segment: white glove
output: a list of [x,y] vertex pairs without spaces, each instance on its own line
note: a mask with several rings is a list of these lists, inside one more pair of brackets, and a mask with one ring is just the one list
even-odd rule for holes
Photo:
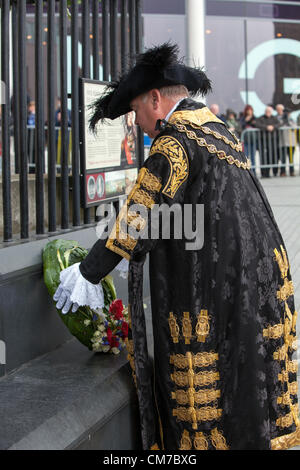
[[125,258],[123,258],[118,264],[115,269],[117,270],[120,276],[121,277],[125,279],[126,279],[128,275],[129,261]]
[[102,308],[104,305],[104,296],[101,282],[98,284],[94,284],[85,279],[82,275],[79,269],[79,261],[60,272],[60,283],[53,297],[54,300],[57,301],[56,308],[61,309],[63,314],[68,313],[72,305],[72,313],[76,312],[79,306],[88,306],[93,309]]

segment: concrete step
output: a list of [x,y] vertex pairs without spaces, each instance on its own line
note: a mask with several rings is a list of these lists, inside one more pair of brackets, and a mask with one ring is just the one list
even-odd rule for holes
[[98,449],[141,449],[137,401],[135,389],[125,350],[118,355],[91,352],[75,339],[70,340],[55,350],[39,357],[0,379],[0,449],[31,450]]

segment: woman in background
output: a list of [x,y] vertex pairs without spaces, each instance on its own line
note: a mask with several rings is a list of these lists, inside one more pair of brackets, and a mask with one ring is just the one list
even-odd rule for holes
[[242,131],[246,130],[243,140],[244,142],[244,151],[247,156],[251,159],[251,169],[255,175],[255,155],[257,147],[256,142],[257,142],[256,137],[256,132],[250,130],[256,128],[256,119],[254,115],[253,107],[250,105],[246,105],[244,109],[242,117],[240,122]]

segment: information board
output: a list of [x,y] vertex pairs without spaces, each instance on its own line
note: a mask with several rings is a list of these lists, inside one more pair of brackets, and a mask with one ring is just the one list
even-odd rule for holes
[[89,122],[93,111],[91,105],[104,93],[108,83],[104,82],[86,79],[80,79],[81,85],[81,123],[80,128],[82,176],[83,174],[82,203],[83,207],[98,205],[100,201],[115,200],[129,193],[136,180],[138,172],[137,128],[134,123],[134,113],[131,112],[114,120],[108,120],[104,123],[98,123],[96,127],[96,133],[91,132],[89,128]]

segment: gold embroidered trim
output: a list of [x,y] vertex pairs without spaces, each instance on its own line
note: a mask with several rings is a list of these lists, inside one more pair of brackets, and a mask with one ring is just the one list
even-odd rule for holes
[[131,354],[128,353],[127,358],[133,371],[135,371],[135,367],[134,358]]
[[284,325],[280,323],[281,324],[276,324],[272,326],[269,326],[265,329],[263,329],[263,336],[268,338],[269,339],[277,339],[283,335],[284,331]]
[[275,258],[279,268],[283,281],[283,285],[279,286],[279,290],[277,292],[277,300],[284,302],[284,327],[283,331],[284,335],[284,345],[273,354],[274,359],[285,361],[285,367],[278,375],[278,379],[283,385],[285,382],[288,389],[277,398],[277,404],[290,407],[290,413],[280,417],[276,421],[276,425],[283,428],[291,426],[294,422],[297,426],[299,425],[298,410],[297,405],[293,405],[291,395],[297,395],[298,387],[296,382],[289,383],[289,373],[297,373],[297,361],[288,361],[288,347],[294,349],[296,340],[295,336],[291,334],[292,330],[295,334],[296,326],[297,312],[295,311],[293,316],[286,300],[295,293],[292,281],[289,281],[287,277],[290,268],[289,265],[286,252],[282,245],[280,245],[281,252],[275,248],[274,250]]
[[180,445],[179,450],[191,450],[192,448],[192,442],[190,438],[189,433],[187,430],[184,430],[182,435]]
[[232,132],[228,129],[228,130],[237,142],[238,143],[235,143],[231,141],[225,136],[205,126],[195,124],[184,119],[180,119],[175,123],[189,125],[195,129],[201,130],[201,131],[207,135],[213,135],[216,139],[221,140],[232,148],[238,152],[242,152],[243,148],[242,144]]
[[196,392],[194,388],[189,388],[187,391],[179,389],[174,392],[171,392],[172,399],[176,400],[178,404],[182,405],[191,404],[192,400],[197,404],[204,404],[209,403],[216,400],[216,399],[220,398],[220,390],[210,389],[200,390]]
[[[154,194],[160,190],[161,186],[160,179],[151,173],[147,168],[143,167],[140,170],[135,184],[128,196],[126,202],[122,207],[118,215],[117,219],[109,236],[105,246],[112,251],[130,260],[130,254],[122,248],[124,248],[129,251],[133,250],[138,241],[122,230],[121,225],[122,221],[140,230],[144,228],[147,222],[147,221],[134,211],[130,211],[129,205],[131,201],[133,201],[146,207],[151,209],[155,202],[153,198],[145,191],[140,187],[143,186]],[[116,246],[114,242],[116,242],[121,246]]]
[[182,328],[182,332],[185,339],[185,344],[190,344],[190,340],[192,337],[192,326],[189,314],[189,312],[183,312]]
[[[201,352],[194,354],[192,352],[192,359],[193,367],[207,367],[216,362],[219,358],[218,354],[213,352]],[[170,364],[172,364],[176,367],[180,369],[183,369],[188,367],[188,360],[185,355],[180,354],[170,355]]]
[[290,296],[294,294],[294,291],[293,282],[288,280],[287,277],[286,279],[285,277],[283,286],[280,286],[278,291],[277,292],[277,299],[282,301],[286,301]]
[[134,353],[134,351],[133,340],[128,340],[130,339],[126,338],[125,341],[126,348],[129,354],[133,355]]
[[156,443],[152,446],[151,446],[150,450],[160,450],[158,444]]
[[209,122],[217,122],[225,125],[223,121],[218,118],[206,107],[202,107],[204,108],[193,110],[189,110],[175,111],[170,117],[168,122],[173,123],[178,120],[180,121],[184,120],[188,122],[195,125],[200,126]]
[[168,136],[162,136],[157,139],[153,144],[150,150],[150,156],[156,153],[159,153],[165,156],[168,160],[170,167],[170,173],[168,181],[161,192],[171,198],[173,198],[181,185],[186,181],[189,171],[189,167],[188,158],[185,150],[178,140],[172,137]]
[[282,279],[286,278],[289,269],[289,265],[287,257],[286,252],[282,245],[280,245],[281,253],[275,248],[274,251],[276,260],[279,266],[280,272],[281,270],[281,275]]
[[155,203],[155,202],[151,196],[145,191],[142,189],[137,189],[132,196],[131,200],[132,200],[137,203],[143,205],[148,208],[151,209]]
[[115,245],[114,244],[114,240],[110,238],[108,238],[108,239],[105,246],[112,251],[120,255],[128,260],[130,260],[130,254],[125,251],[121,248]]
[[200,147],[205,147],[208,151],[208,152],[212,154],[216,154],[220,160],[225,160],[231,165],[235,165],[240,168],[247,170],[251,169],[251,162],[249,158],[246,159],[246,162],[243,162],[235,158],[231,155],[226,155],[226,152],[222,150],[218,150],[216,146],[212,144],[208,144],[204,138],[198,137],[196,133],[187,129],[185,125],[179,122],[175,122],[174,124],[179,132],[184,132],[190,140],[195,140]]
[[213,407],[203,407],[198,409],[192,408],[177,407],[179,408],[173,409],[173,416],[177,417],[181,421],[187,421],[192,423],[193,429],[197,428],[197,422],[209,421],[220,418],[222,414],[222,409],[218,409]]
[[298,391],[298,386],[297,382],[292,382],[288,384],[288,391],[284,393],[279,397],[277,399],[277,403],[283,405],[290,405],[291,403],[290,395],[297,395]]
[[292,433],[281,436],[278,437],[271,440],[271,449],[274,450],[286,450],[296,446],[300,445],[300,427],[297,427],[296,431]]
[[287,349],[288,351],[288,346],[287,344],[283,344],[283,346],[282,346],[276,350],[273,354],[274,361],[275,360],[280,361],[284,361],[286,359]]
[[288,384],[288,390],[291,396],[292,395],[297,395],[298,391],[298,383],[295,381]]
[[141,215],[134,211],[130,211],[129,209],[127,216],[127,222],[130,226],[135,228],[137,230],[142,231],[145,227],[147,223],[147,219],[144,219]]
[[298,416],[298,405],[292,405],[291,407],[292,411],[289,413],[283,416],[282,416],[276,420],[276,426],[283,428],[285,427],[289,427],[293,424],[295,415]]
[[292,337],[289,343],[289,345],[295,352],[298,348],[298,344],[297,339],[298,338]]
[[277,404],[284,405],[289,405],[290,403],[290,392],[288,391],[286,392],[277,398]]
[[289,374],[288,371],[283,369],[278,375],[278,381],[283,382],[288,382],[289,378]]
[[197,316],[198,319],[196,327],[197,341],[200,342],[205,342],[206,338],[208,335],[210,330],[209,321],[208,311],[206,310],[201,310],[199,314]]
[[176,319],[173,314],[173,312],[170,312],[168,321],[169,323],[170,332],[173,340],[173,343],[178,343],[179,333],[179,327],[177,323]]
[[140,182],[141,182],[144,187],[150,191],[152,191],[159,192],[162,186],[161,181],[161,177],[157,177],[146,168],[143,168],[146,170],[141,178]]
[[195,433],[194,442],[194,446],[196,450],[208,450],[208,442],[203,432],[197,432]]
[[197,430],[197,423],[195,418],[196,414],[194,406],[195,405],[194,392],[195,390],[191,379],[194,375],[192,360],[192,356],[191,352],[187,352],[186,355],[188,361],[190,382],[190,387],[187,394],[188,400],[190,407],[189,409],[193,418],[192,428]]
[[298,314],[297,311],[295,311],[293,316],[292,325],[292,331],[295,332],[296,332],[296,326],[297,318]]
[[205,386],[214,383],[220,379],[219,372],[209,371],[203,371],[196,373],[192,370],[187,371],[189,372],[177,371],[171,374],[171,378],[173,382],[174,382],[179,386],[183,387],[188,386],[192,387],[194,386]]
[[291,373],[297,373],[298,369],[298,361],[296,360],[292,360],[294,361],[288,361],[287,364],[287,370]]
[[211,439],[212,443],[217,450],[229,450],[229,448],[226,442],[226,440],[222,433],[216,428],[214,428],[211,432]]

